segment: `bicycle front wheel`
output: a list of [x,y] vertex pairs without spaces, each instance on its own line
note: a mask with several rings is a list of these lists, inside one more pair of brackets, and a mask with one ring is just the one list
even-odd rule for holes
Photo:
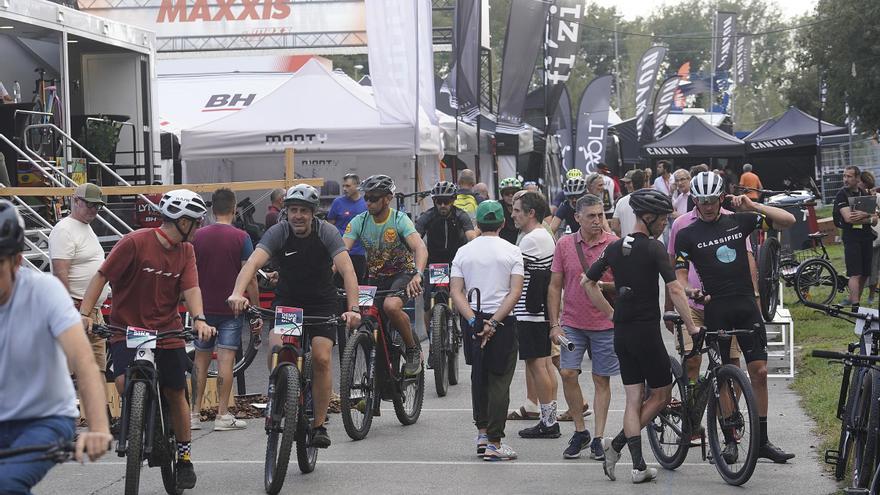
[[438,396],[443,397],[447,395],[449,380],[447,351],[449,347],[449,331],[447,313],[448,310],[444,304],[435,304],[432,309],[431,320],[431,345],[433,352],[434,363],[432,363],[433,367],[435,382],[435,388]]
[[707,413],[707,432],[709,445],[717,470],[726,483],[736,486],[746,483],[753,474],[757,462],[760,437],[757,403],[752,390],[750,381],[742,370],[731,365],[723,365],[714,372],[713,394],[709,399]]
[[272,405],[268,422],[270,426],[267,443],[264,474],[264,481],[265,491],[269,494],[275,495],[281,490],[286,476],[291,449],[295,439],[297,426],[299,419],[300,380],[298,368],[291,365],[285,365],[276,373],[274,392],[270,400]]
[[861,393],[862,387],[862,375],[857,368],[852,370],[852,376],[848,387],[847,398],[842,415],[841,422],[841,431],[839,439],[837,455],[834,472],[835,478],[838,481],[844,480],[847,474],[855,441],[854,412],[860,410],[864,407]]
[[318,452],[318,449],[311,445],[312,441],[312,436],[311,423],[314,418],[314,405],[312,391],[312,355],[309,351],[304,360],[302,379],[303,379],[302,398],[300,408],[300,419],[298,425],[298,432],[296,442],[296,447],[297,459],[300,471],[305,474],[310,473],[315,470]]
[[768,322],[773,321],[779,301],[779,279],[780,275],[779,262],[779,255],[780,245],[778,240],[773,237],[767,237],[760,250],[758,261],[759,277],[758,283],[761,302],[761,310],[764,320]]
[[125,495],[137,495],[139,491],[139,483],[140,473],[143,462],[143,452],[145,433],[145,416],[147,397],[147,384],[139,381],[133,384],[130,400],[128,423],[128,432],[126,456]]
[[458,359],[461,346],[461,337],[460,320],[458,314],[454,312],[449,312],[449,318],[447,326],[450,331],[450,351],[448,355],[448,378],[450,386],[459,384],[459,363]]
[[370,355],[374,344],[371,333],[359,330],[353,335],[348,340],[341,365],[340,380],[340,404],[342,420],[347,434],[353,440],[362,440],[368,433],[372,422],[373,412],[374,377],[370,375]]
[[810,302],[825,305],[832,303],[839,289],[837,273],[829,261],[819,258],[813,258],[802,263],[797,270],[794,283],[796,295],[801,303]]
[[425,371],[423,366],[421,373],[414,377],[406,377],[404,373],[405,359],[399,359],[400,364],[397,371],[400,382],[400,392],[395,394],[392,400],[395,412],[398,419],[402,425],[411,425],[417,422],[421,412],[424,396],[424,379]]
[[870,481],[876,465],[878,420],[880,420],[880,373],[872,369],[861,374],[859,398],[853,411],[853,425],[856,433],[854,449],[852,486],[856,488],[866,488]]
[[646,427],[649,442],[655,457],[660,465],[666,469],[674,470],[682,464],[687,456],[691,433],[691,429],[687,415],[682,368],[678,360],[670,356],[670,364],[674,382],[672,389],[672,396],[671,400]]

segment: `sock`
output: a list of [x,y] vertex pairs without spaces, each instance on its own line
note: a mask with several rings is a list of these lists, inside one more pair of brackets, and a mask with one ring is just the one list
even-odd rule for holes
[[539,405],[527,398],[524,402],[523,404],[523,408],[528,412],[540,412]]
[[178,442],[178,460],[181,461],[191,462],[191,442]]
[[763,446],[769,442],[768,438],[767,423],[767,417],[759,417],[760,433],[760,441],[759,445]]
[[644,471],[647,467],[642,455],[641,436],[636,436],[627,438],[626,442],[632,457],[633,469],[635,470]]
[[551,427],[557,423],[557,405],[556,401],[552,401],[551,403],[547,404],[540,404],[541,417],[541,421],[546,427]]
[[621,452],[623,448],[627,443],[627,439],[622,429],[614,438],[611,443],[612,448],[617,452]]

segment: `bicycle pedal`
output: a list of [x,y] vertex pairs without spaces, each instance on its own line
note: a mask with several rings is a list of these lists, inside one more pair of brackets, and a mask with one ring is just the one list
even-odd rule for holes
[[834,465],[836,466],[840,460],[839,451],[835,450],[826,450],[824,458],[824,462],[828,464]]

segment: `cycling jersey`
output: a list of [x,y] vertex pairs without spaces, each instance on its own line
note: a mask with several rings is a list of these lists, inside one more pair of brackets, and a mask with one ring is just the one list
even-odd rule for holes
[[403,271],[410,272],[415,270],[414,257],[404,239],[411,234],[417,232],[412,222],[408,216],[394,209],[389,209],[388,216],[381,223],[377,223],[374,217],[368,212],[364,212],[354,217],[347,227],[344,237],[353,240],[360,240],[366,249],[368,266],[368,278],[389,277]]
[[499,231],[499,237],[515,245],[520,231],[517,229],[511,215],[513,208],[503,203],[503,210],[505,222],[503,226]]
[[661,275],[665,283],[675,281],[675,275],[664,247],[659,241],[649,238],[643,233],[635,232],[610,244],[588,271],[587,276],[590,280],[599,281],[605,271],[611,267],[614,274],[614,281],[618,296],[615,301],[614,321],[615,325],[619,323],[660,323],[659,288],[656,276]]
[[451,263],[458,249],[468,242],[465,233],[473,229],[473,224],[469,216],[463,211],[453,207],[448,216],[444,217],[437,211],[436,207],[432,207],[419,216],[415,223],[415,229],[422,236],[427,236],[428,263]]
[[688,269],[691,262],[695,265],[698,274],[703,283],[704,292],[714,298],[741,296],[754,297],[754,288],[751,280],[747,252],[748,237],[754,230],[769,226],[767,219],[763,215],[753,212],[740,212],[729,215],[721,215],[717,221],[709,222],[698,220],[679,231],[675,241],[676,269]]
[[571,206],[570,202],[566,200],[559,206],[555,214],[556,217],[564,220],[567,226],[569,226],[572,233],[576,232],[581,228],[575,217],[575,208]]

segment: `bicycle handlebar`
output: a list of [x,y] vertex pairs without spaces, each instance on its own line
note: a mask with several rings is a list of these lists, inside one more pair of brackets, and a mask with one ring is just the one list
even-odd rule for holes
[[861,361],[867,363],[876,363],[880,362],[880,356],[876,356],[838,352],[825,350],[812,350],[811,356],[816,358],[840,360],[844,360]]
[[0,459],[8,458],[30,453],[40,452],[44,452],[44,456],[27,460],[30,462],[36,461],[51,460],[57,463],[63,462],[70,459],[75,449],[75,443],[62,441],[54,444],[37,445],[0,450]]
[[[303,326],[324,325],[337,325],[345,321],[341,317],[336,315],[326,316],[313,316],[303,315]],[[262,308],[254,306],[249,306],[246,311],[250,315],[255,318],[274,317],[275,313],[275,310]]]
[[844,310],[842,305],[827,305],[813,302],[808,300],[805,300],[801,302],[807,307],[824,312],[828,316],[841,318],[846,317],[869,321],[875,321],[879,318],[873,314],[861,313]]
[[[109,338],[115,335],[124,334],[127,330],[126,328],[107,324],[94,324],[92,327],[92,333],[97,336],[103,338]],[[147,342],[154,340],[159,341],[174,338],[181,338],[186,341],[196,340],[191,331],[187,330],[180,330],[178,331],[166,332],[156,335],[156,337],[147,340]]]

